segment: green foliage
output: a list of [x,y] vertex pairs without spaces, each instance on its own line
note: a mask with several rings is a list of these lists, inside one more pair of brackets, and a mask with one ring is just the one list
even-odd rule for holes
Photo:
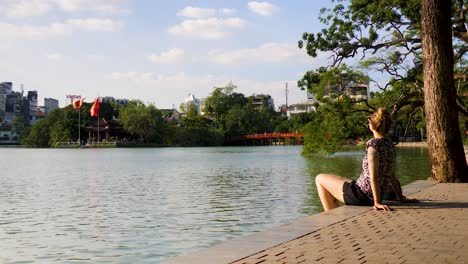
[[341,146],[345,143],[345,137],[343,131],[344,124],[342,120],[332,115],[327,117],[319,118],[307,124],[304,130],[306,134],[303,151],[304,154],[320,154],[320,155],[333,153],[339,150]]
[[173,129],[173,133],[170,137],[166,138],[166,143],[170,145],[177,146],[189,147],[196,146],[218,146],[223,144],[224,138],[222,133],[212,128],[204,127],[192,127],[190,128],[181,128]]
[[47,147],[52,146],[59,142],[70,141],[77,141],[78,135],[78,112],[74,111],[70,106],[55,110],[50,112],[46,118],[36,121],[29,131],[23,137],[21,143],[27,145],[38,147]]
[[101,102],[99,105],[99,116],[100,118],[104,118],[106,120],[111,120],[114,115],[118,118],[118,114],[115,113],[114,108],[111,103],[105,102]]
[[220,127],[224,128],[225,122],[224,118],[227,113],[232,107],[236,106],[241,106],[245,105],[248,101],[243,94],[233,92],[237,87],[230,82],[227,86],[223,87],[215,87],[213,92],[206,98],[204,102],[205,107],[203,110],[207,115],[209,117],[215,119]]
[[21,143],[27,145],[35,147],[48,147],[49,145],[49,138],[50,140],[49,133],[50,131],[48,122],[45,118],[36,122],[35,123],[32,127],[29,132],[26,136],[22,138]]
[[187,128],[192,128],[209,127],[211,122],[208,118],[203,116],[199,115],[195,105],[191,103],[186,111],[185,115],[181,120],[181,126]]
[[123,108],[120,114],[120,118],[126,131],[133,135],[137,137],[139,142],[144,143],[156,142],[161,131],[163,125],[162,114],[154,105],[150,105],[146,106],[143,102],[136,100],[131,100],[124,109]]
[[72,132],[65,126],[63,122],[57,122],[50,127],[49,137],[50,137],[49,141],[49,145],[53,146],[59,142],[64,142],[71,141],[72,136],[71,134]]
[[[299,48],[305,47],[310,56],[316,57],[319,51],[332,51],[335,55],[332,62],[332,66],[339,66],[344,59],[353,57],[357,55],[364,56],[371,52],[374,52],[382,48],[387,48],[391,46],[414,47],[418,48],[419,40],[420,0],[352,0],[350,1],[337,1],[335,8],[321,9],[321,15],[319,19],[323,24],[328,26],[317,33],[304,33],[298,43]],[[406,34],[401,34],[403,30]]]
[[342,98],[341,100],[331,101],[323,105],[310,115],[310,122],[302,129],[305,134],[305,139],[303,151],[304,154],[330,154],[340,149],[343,145],[347,144],[347,139],[365,138],[369,133],[366,124],[366,118],[367,112],[358,110],[359,106],[352,103],[346,98]]
[[29,127],[30,126],[28,120],[21,116],[17,116],[13,119],[12,124],[12,131],[17,133],[22,136],[25,134],[25,129]]
[[225,136],[230,137],[239,136],[248,134],[263,133],[270,133],[274,131],[279,119],[279,115],[270,108],[266,107],[263,107],[256,111],[250,103],[249,103],[242,106],[236,105],[229,110],[224,118],[224,126]]

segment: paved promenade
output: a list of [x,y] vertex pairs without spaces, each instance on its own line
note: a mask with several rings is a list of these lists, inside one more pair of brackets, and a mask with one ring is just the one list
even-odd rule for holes
[[368,207],[343,206],[326,213],[317,214],[276,228],[229,241],[223,244],[190,254],[171,259],[166,263],[234,263],[238,264],[277,263],[468,263],[468,184],[439,184],[429,181],[418,181],[404,187],[404,193],[422,202],[414,204],[394,204],[392,212],[375,211]]

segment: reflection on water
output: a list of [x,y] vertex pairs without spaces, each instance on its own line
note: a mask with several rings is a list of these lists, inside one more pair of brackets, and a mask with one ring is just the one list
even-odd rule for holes
[[[3,170],[0,177],[0,263],[57,262],[84,262],[155,263],[167,258],[210,246],[232,238],[273,227],[321,211],[313,179],[318,173],[327,172],[354,178],[359,176],[363,152],[338,153],[330,157],[300,157],[300,147],[223,147],[218,148],[103,149],[0,149],[0,166]],[[398,149],[398,175],[403,183],[418,179],[425,179],[429,174],[426,149]]]

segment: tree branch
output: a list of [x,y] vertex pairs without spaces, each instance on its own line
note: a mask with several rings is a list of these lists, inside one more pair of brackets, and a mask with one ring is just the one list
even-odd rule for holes
[[466,32],[464,32],[456,31],[454,29],[453,36],[466,43],[468,43],[468,33]]
[[454,56],[454,61],[457,62],[468,52],[468,46],[464,46],[458,50],[458,51]]

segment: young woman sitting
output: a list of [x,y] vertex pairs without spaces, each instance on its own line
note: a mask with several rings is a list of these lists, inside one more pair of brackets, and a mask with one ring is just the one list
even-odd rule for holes
[[338,207],[339,201],[348,205],[373,205],[373,209],[389,211],[392,209],[389,206],[382,203],[382,196],[387,187],[390,183],[396,195],[396,199],[401,202],[415,202],[416,200],[412,199],[408,199],[403,195],[398,181],[395,176],[395,150],[392,141],[386,136],[391,126],[392,121],[390,115],[387,110],[380,108],[376,111],[368,119],[370,129],[373,133],[374,137],[366,143],[366,152],[362,166],[362,172],[360,176],[356,181],[332,174],[319,174],[316,178],[316,184],[319,196],[325,211]]

